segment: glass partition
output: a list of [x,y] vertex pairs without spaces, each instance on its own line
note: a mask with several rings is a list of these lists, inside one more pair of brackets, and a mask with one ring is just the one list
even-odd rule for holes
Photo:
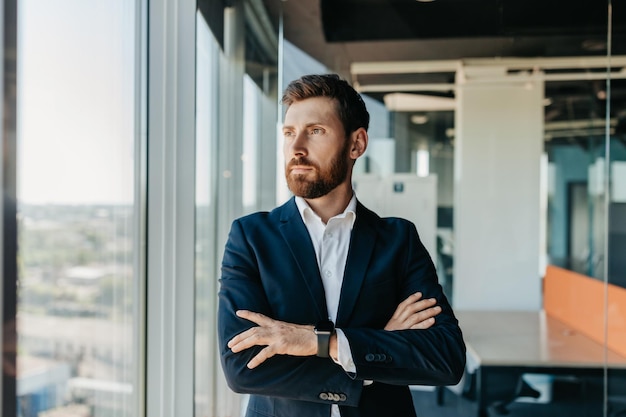
[[276,199],[276,133],[278,40],[276,29],[270,25],[263,8],[252,7],[252,2],[240,2],[224,9],[224,41],[222,47],[214,35],[203,11],[197,12],[196,53],[196,187],[195,209],[196,215],[195,238],[196,244],[195,281],[195,360],[194,415],[198,417],[221,415],[239,415],[242,401],[247,397],[234,394],[228,389],[221,370],[215,329],[218,282],[224,245],[232,220],[236,217],[262,209],[271,209]]
[[605,323],[606,329],[605,344],[607,351],[607,360],[604,384],[604,415],[611,417],[626,414],[626,366],[622,363],[617,363],[609,358],[610,352],[618,352],[622,357],[626,357],[626,265],[626,98],[624,91],[626,90],[624,34],[619,28],[625,12],[624,4],[608,0],[608,13],[609,31],[607,35],[607,42],[609,46],[609,62],[619,61],[617,68],[622,68],[616,77],[612,65],[608,66],[611,70],[606,85],[605,164],[605,223],[607,230],[604,252],[603,272],[606,289]]
[[196,22],[196,194],[195,202],[196,220],[196,258],[195,273],[196,279],[195,322],[195,361],[196,365],[195,380],[195,416],[211,416],[215,409],[213,393],[215,389],[215,377],[218,369],[212,369],[217,357],[215,349],[216,344],[214,323],[216,306],[215,302],[216,286],[215,280],[216,262],[215,224],[216,208],[216,177],[218,105],[217,107],[219,47],[202,15],[198,11]]
[[[579,367],[561,366],[579,352],[573,342],[565,342],[557,353],[551,350],[556,345],[536,347],[549,358],[546,365],[517,375],[512,381],[492,380],[489,384],[501,389],[509,382],[532,388],[522,393],[512,388],[508,400],[489,412],[522,415],[550,410],[557,415],[616,415],[626,409],[623,391],[626,341],[618,334],[626,332],[613,324],[623,321],[626,303],[613,300],[612,285],[623,288],[626,275],[626,227],[625,149],[624,56],[611,56],[611,6],[610,0],[607,9],[577,13],[581,34],[598,29],[593,41],[577,37],[570,51],[584,49],[585,57],[563,51],[551,57],[547,50],[522,58],[458,56],[450,65],[434,59],[407,75],[396,62],[377,63],[374,51],[370,68],[364,61],[361,74],[352,67],[351,79],[367,98],[368,109],[376,111],[382,106],[383,119],[372,120],[371,127],[384,125],[383,130],[370,135],[370,150],[355,169],[355,189],[360,200],[379,213],[384,213],[388,195],[367,198],[375,177],[394,176],[405,181],[435,177],[433,198],[436,217],[422,220],[427,213],[416,214],[426,195],[424,190],[410,200],[411,210],[402,213],[399,204],[394,204],[392,215],[413,216],[426,242],[432,233],[435,243],[429,248],[445,290],[459,312],[484,310],[495,317],[506,312],[532,312],[539,333],[550,329],[553,323],[565,323],[568,334],[580,334],[592,350],[581,355]],[[329,44],[328,52],[310,51],[327,62],[338,62],[337,68],[319,63],[291,44],[286,38],[283,87],[299,74],[315,72],[342,72],[342,57],[327,57],[342,47],[357,53],[350,43]],[[464,406],[473,407],[472,389],[478,382],[469,375],[464,387],[456,387]],[[510,334],[496,334],[484,348],[496,350],[498,339],[512,348],[520,343]],[[589,318],[591,331],[579,326],[579,317],[563,311],[563,302],[578,306],[583,319]],[[568,297],[581,285],[592,285],[595,292],[585,292],[586,300],[571,301]],[[423,100],[417,105],[401,100],[414,93]],[[558,295],[552,298],[554,270],[559,280]],[[414,56],[395,58],[410,67]],[[623,18],[618,19],[619,40],[623,40]],[[381,81],[384,67],[394,76]],[[421,75],[424,86],[421,90],[417,81]],[[425,48],[438,45],[424,41]],[[433,112],[427,105],[442,107]],[[616,47],[623,54],[623,42]]]
[[[507,327],[537,330],[537,355],[561,362],[516,370],[509,379],[493,379],[485,383],[509,395],[494,412],[495,398],[488,397],[491,413],[510,412],[512,416],[550,410],[557,415],[612,415],[623,401],[625,356],[614,343],[626,344],[611,326],[613,313],[619,322],[624,304],[611,304],[610,285],[624,287],[624,206],[626,199],[622,178],[626,178],[623,93],[613,94],[616,86],[623,90],[623,56],[611,56],[610,44],[597,39],[582,42],[586,56],[570,56],[567,49],[554,56],[529,40],[527,47],[541,52],[520,58],[457,56],[452,66],[425,70],[424,90],[367,90],[366,85],[376,76],[347,74],[343,56],[330,57],[336,45],[326,51],[306,51],[291,43],[288,35],[282,40],[282,56],[276,66],[271,60],[272,41],[258,35],[259,19],[243,7],[239,21],[245,44],[245,76],[234,82],[199,81],[219,78],[208,66],[206,45],[200,38],[206,30],[198,23],[198,126],[197,263],[196,334],[197,358],[196,415],[209,415],[212,407],[233,410],[238,406],[213,396],[224,387],[212,347],[212,311],[225,225],[232,216],[268,208],[286,199],[280,156],[276,148],[275,126],[266,125],[271,116],[280,123],[278,95],[290,81],[305,73],[339,72],[360,87],[372,116],[369,151],[355,168],[355,189],[361,202],[383,215],[398,215],[413,219],[437,266],[441,284],[462,319],[464,312],[486,312],[486,318],[529,313],[530,319]],[[210,104],[221,87],[241,95],[242,132],[230,131],[231,137],[217,137],[218,128],[201,129],[199,124],[230,124],[232,115]],[[563,313],[561,302],[578,286],[578,279],[598,285],[584,302],[575,302],[580,313],[591,318],[591,332],[577,326],[578,317]],[[406,205],[392,198],[368,193],[373,180],[387,176],[415,188]],[[476,410],[478,376],[469,367],[465,381],[453,390],[463,411]],[[567,359],[581,353],[571,344],[559,345],[549,342],[551,328],[562,336],[580,336],[593,353],[584,355],[574,367]],[[499,340],[518,355],[529,338],[504,332],[487,339],[484,348],[497,350]],[[391,94],[415,92],[431,100],[416,107],[402,108],[402,98]],[[224,178],[235,179],[228,202],[218,204],[214,196],[223,196]],[[216,157],[241,160],[234,170],[222,171]],[[265,3],[282,26],[281,2]],[[585,13],[576,14],[582,26],[598,24],[597,12],[585,22]],[[415,79],[400,74],[395,81],[403,86]],[[552,285],[555,271],[559,280],[556,299]],[[393,202],[395,212],[386,213],[383,204]],[[234,142],[243,152],[225,152]],[[224,49],[229,49],[228,28]],[[227,60],[233,57],[210,52]],[[608,24],[600,29],[610,34]]]
[[[18,341],[16,402],[18,416],[137,416],[142,408],[143,330],[144,281],[142,259],[143,223],[141,180],[141,113],[145,99],[140,94],[144,80],[140,66],[141,5],[137,2],[64,1],[52,3],[45,1],[29,0],[19,2],[17,40],[17,192],[18,270],[17,331]],[[5,406],[13,399],[3,398]]]
[[[624,128],[624,116],[617,108],[611,112],[615,121],[615,128],[609,129],[610,133],[609,152],[607,172],[608,178],[607,184],[609,197],[608,202],[607,225],[608,229],[606,247],[605,282],[607,286],[606,321],[607,330],[606,335],[606,345],[608,352],[615,351],[626,357],[626,328],[624,319],[626,315],[624,311],[626,303],[626,231],[626,196],[625,192],[626,170],[626,132]],[[607,370],[605,384],[606,411],[608,416],[618,416],[626,413],[626,366],[607,359]],[[622,83],[626,80],[613,80],[611,84]]]

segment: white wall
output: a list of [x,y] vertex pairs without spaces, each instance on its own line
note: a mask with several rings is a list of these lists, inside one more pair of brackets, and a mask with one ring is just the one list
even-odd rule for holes
[[360,202],[382,217],[398,217],[406,219],[414,223],[418,231],[420,239],[436,264],[437,259],[436,242],[437,220],[437,178],[434,174],[426,177],[419,177],[414,174],[391,174],[384,176],[372,174],[353,175],[353,183],[356,195]]
[[477,310],[538,310],[541,305],[541,290],[539,273],[540,211],[540,162],[543,145],[543,83],[538,80],[531,83],[508,84],[466,83],[458,85],[457,96],[455,155],[455,198],[454,223],[455,227],[454,304],[456,309]]

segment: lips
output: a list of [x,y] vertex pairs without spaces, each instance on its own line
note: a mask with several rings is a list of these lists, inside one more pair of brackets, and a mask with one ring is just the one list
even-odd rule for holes
[[297,165],[293,166],[292,165],[289,169],[290,172],[296,174],[305,173],[313,170],[313,168],[309,166]]
[[288,165],[288,171],[293,174],[302,174],[310,172],[317,168],[309,161],[301,159],[300,160],[296,159],[292,159]]

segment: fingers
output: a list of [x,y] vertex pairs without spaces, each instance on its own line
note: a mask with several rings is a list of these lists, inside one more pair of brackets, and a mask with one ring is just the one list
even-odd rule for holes
[[271,348],[272,347],[268,346],[260,351],[246,366],[250,369],[254,369],[266,360],[270,358],[275,354]]
[[424,330],[429,328],[433,325],[435,324],[435,319],[436,318],[432,317],[430,318],[425,320],[417,323],[410,326],[410,329],[417,329]]
[[442,311],[440,307],[435,305],[437,300],[433,298],[426,299],[422,299],[423,294],[420,292],[413,294],[399,304],[392,317],[385,327],[385,330],[425,329],[431,327],[435,322],[434,317]]
[[227,346],[235,353],[242,351],[250,347],[263,344],[262,337],[258,334],[257,327],[245,331],[232,338],[228,343]]
[[262,314],[246,310],[238,310],[235,315],[258,324],[233,337],[227,344],[233,353],[238,353],[255,346],[263,347],[248,364],[249,369],[255,368],[269,358],[275,355],[282,354],[296,356],[310,356],[315,354],[317,350],[317,339],[313,331],[313,326],[283,322],[272,319]]
[[[234,354],[254,346],[267,345],[268,343],[263,335],[259,334],[259,328],[255,327],[236,336],[228,342],[228,346]],[[271,345],[269,345],[264,348],[256,355],[255,355],[246,366],[250,369],[254,369],[262,363],[276,354],[275,348]]]
[[[421,299],[422,294],[419,292],[408,297],[403,302],[399,304],[393,317],[401,321],[406,321],[413,315],[420,312],[428,309],[436,305],[436,299],[432,298],[426,299]],[[422,318],[425,319],[431,316],[427,315]]]
[[441,312],[440,307],[435,307],[433,310],[417,313],[402,321],[391,319],[383,329],[389,331],[412,329],[427,329],[434,325],[436,321],[434,317]]
[[235,312],[237,316],[253,322],[261,326],[269,326],[271,325],[276,321],[260,313],[250,311],[246,310],[239,310]]
[[253,327],[239,334],[230,340],[227,345],[235,353],[242,351],[253,346],[268,345],[270,342],[268,332],[265,330],[278,322],[260,313],[244,310],[239,310],[235,312],[237,316],[255,323],[259,327]]
[[406,328],[417,329],[426,329],[432,326],[435,322],[435,316],[441,312],[441,307],[436,306],[431,308],[415,313],[409,317],[405,320],[405,324]]
[[412,305],[419,301],[422,297],[422,293],[420,292],[416,292],[418,293],[413,294],[408,297],[398,305],[394,314],[394,317],[398,317],[408,308]]
[[[416,312],[407,317],[404,321],[405,328],[415,328],[412,326],[417,326],[422,323],[427,326],[426,328],[430,327],[435,321],[434,317],[441,312],[441,307],[436,306],[429,308]],[[421,326],[416,328],[422,328]]]

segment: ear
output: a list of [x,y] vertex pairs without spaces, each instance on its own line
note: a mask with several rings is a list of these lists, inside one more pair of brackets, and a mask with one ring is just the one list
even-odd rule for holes
[[352,141],[349,155],[351,159],[355,160],[364,154],[367,148],[368,142],[368,136],[367,132],[364,128],[360,128],[351,133],[351,141]]

